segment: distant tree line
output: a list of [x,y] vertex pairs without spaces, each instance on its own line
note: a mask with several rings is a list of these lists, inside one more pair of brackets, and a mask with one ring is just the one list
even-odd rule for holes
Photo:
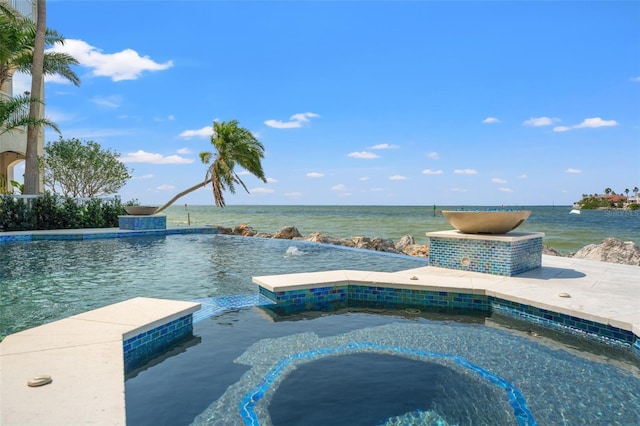
[[[612,209],[619,208],[623,208],[632,210],[636,210],[640,209],[640,205],[638,203],[638,194],[640,190],[636,185],[632,190],[626,189],[622,192],[626,195],[618,194],[609,187],[605,189],[603,194],[593,193],[595,194],[582,194],[582,198],[578,203],[574,203],[584,209],[590,209],[607,208]],[[630,202],[629,195],[631,191],[633,194],[633,198]]]

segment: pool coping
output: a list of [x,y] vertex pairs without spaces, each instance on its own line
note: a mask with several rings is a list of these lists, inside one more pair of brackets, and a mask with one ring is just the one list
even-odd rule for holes
[[[193,313],[200,309],[200,303],[138,297],[87,312],[7,336],[0,344],[0,425],[68,425],[92,423],[97,424],[126,425],[125,396],[125,372],[123,340]],[[39,387],[28,387],[28,381],[39,375],[49,375],[53,381],[49,384]]]
[[616,264],[589,260],[542,255],[543,263],[541,267],[515,276],[503,276],[429,266],[396,272],[379,272],[344,270],[254,277],[253,281],[261,287],[273,293],[343,285],[360,285],[426,291],[464,293],[491,297],[513,303],[525,305],[610,326],[633,333],[637,341],[640,337],[640,286],[636,283],[640,275],[640,270],[637,266]]

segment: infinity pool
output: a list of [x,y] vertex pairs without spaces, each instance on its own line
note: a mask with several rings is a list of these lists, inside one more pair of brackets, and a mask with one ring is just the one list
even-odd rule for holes
[[138,296],[220,303],[228,299],[249,301],[197,318],[192,336],[178,342],[167,352],[126,374],[127,422],[132,425],[159,424],[363,425],[498,424],[640,424],[640,363],[632,353],[489,313],[442,311],[384,306],[333,306],[329,309],[285,314],[267,304],[258,303],[257,288],[251,281],[252,276],[335,269],[394,271],[424,266],[425,260],[302,242],[212,235],[190,235],[65,242],[57,241],[3,244],[0,256],[2,335]]
[[343,249],[307,242],[219,235],[204,235],[200,234],[70,241],[42,241],[7,243],[0,244],[0,310],[2,317],[0,324],[0,338],[25,329],[139,296],[183,300],[239,294],[257,293],[257,287],[251,280],[252,276],[299,272],[310,272],[334,269],[357,269],[388,272],[426,266],[426,259],[385,255],[363,250]]

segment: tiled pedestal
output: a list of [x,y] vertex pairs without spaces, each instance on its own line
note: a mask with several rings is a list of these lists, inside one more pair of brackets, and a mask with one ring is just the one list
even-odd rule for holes
[[166,215],[128,215],[126,216],[119,216],[119,228],[122,230],[162,230],[166,229]]
[[426,234],[430,240],[429,247],[429,266],[507,276],[513,276],[540,267],[542,254],[542,241],[543,233],[511,232],[507,234],[496,235],[474,234],[465,234],[455,230],[431,232]]

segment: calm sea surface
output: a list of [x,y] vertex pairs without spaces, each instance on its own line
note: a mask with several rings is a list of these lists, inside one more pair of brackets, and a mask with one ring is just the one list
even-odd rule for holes
[[[418,244],[427,244],[426,232],[453,229],[441,214],[434,213],[434,206],[228,206],[224,208],[209,206],[174,205],[163,212],[167,215],[167,225],[172,226],[186,225],[189,221],[193,225],[212,225],[233,228],[242,223],[250,224],[257,232],[274,233],[286,225],[293,225],[305,236],[314,232],[338,238],[348,238],[355,236],[377,237],[398,241],[402,236],[411,235]],[[600,242],[606,238],[613,237],[626,241],[632,241],[640,245],[640,211],[586,210],[579,215],[569,214],[572,206],[526,206],[510,207],[505,208],[532,210],[531,217],[517,230],[544,233],[543,243],[563,253],[575,252],[586,245]],[[436,206],[436,210],[457,210],[463,206]],[[493,209],[497,207],[464,206],[464,210]]]

